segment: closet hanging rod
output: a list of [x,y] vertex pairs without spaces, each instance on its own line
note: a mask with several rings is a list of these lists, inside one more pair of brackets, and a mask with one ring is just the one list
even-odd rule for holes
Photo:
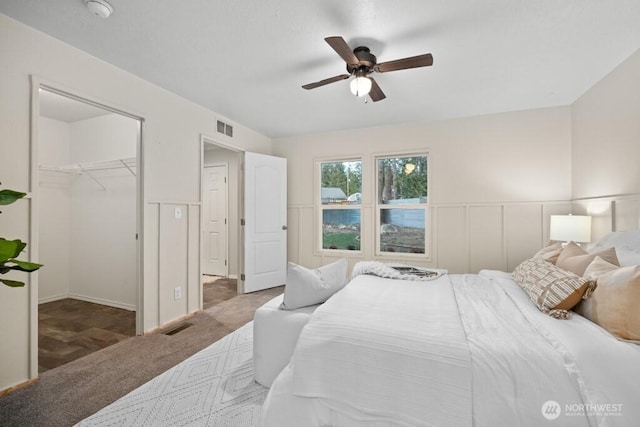
[[136,166],[136,157],[132,158],[127,158],[102,161],[81,163],[68,165],[58,166],[39,165],[39,169],[44,170],[58,172],[74,173],[79,174],[86,171],[96,171],[127,168],[132,175],[136,175],[133,170]]

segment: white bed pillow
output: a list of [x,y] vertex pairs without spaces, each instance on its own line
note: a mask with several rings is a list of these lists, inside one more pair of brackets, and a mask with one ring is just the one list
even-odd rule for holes
[[344,258],[335,262],[316,269],[309,269],[293,263],[288,263],[287,282],[285,286],[284,299],[281,308],[290,310],[322,303],[346,285],[347,269],[348,265],[347,260]]

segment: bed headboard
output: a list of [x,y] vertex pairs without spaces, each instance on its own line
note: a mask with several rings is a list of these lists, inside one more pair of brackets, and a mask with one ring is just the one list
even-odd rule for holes
[[617,256],[621,266],[640,265],[640,230],[632,230],[628,231],[611,232],[602,237],[589,248],[590,252],[596,252],[609,247],[615,247]]

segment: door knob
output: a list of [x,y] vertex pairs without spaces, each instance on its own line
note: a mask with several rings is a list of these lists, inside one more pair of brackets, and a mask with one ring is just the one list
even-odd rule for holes
[[282,228],[282,230],[286,230],[289,228],[285,225],[283,225]]

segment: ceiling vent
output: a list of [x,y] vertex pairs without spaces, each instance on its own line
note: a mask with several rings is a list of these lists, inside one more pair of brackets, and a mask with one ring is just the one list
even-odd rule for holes
[[233,126],[220,120],[217,120],[217,132],[221,134],[225,135],[231,138],[233,138]]

